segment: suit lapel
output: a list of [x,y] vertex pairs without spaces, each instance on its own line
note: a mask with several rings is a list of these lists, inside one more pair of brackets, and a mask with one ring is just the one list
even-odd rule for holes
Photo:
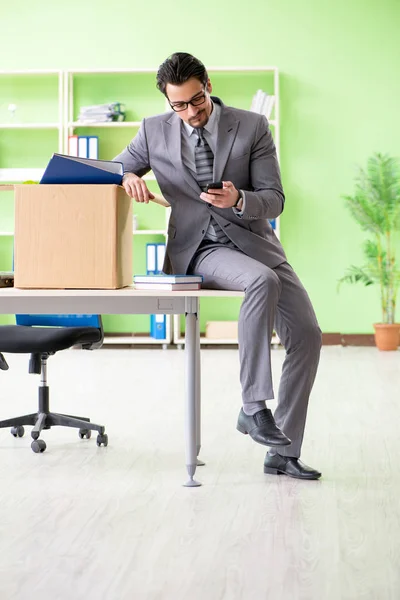
[[185,180],[196,192],[199,196],[202,190],[188,168],[182,163],[181,148],[181,122],[180,118],[173,114],[168,121],[163,121],[163,131],[167,150],[171,163],[177,166],[178,170],[182,173]]
[[218,128],[217,146],[214,159],[214,180],[217,181],[221,180],[233,143],[235,139],[239,123],[229,112],[221,102],[222,108],[219,121]]

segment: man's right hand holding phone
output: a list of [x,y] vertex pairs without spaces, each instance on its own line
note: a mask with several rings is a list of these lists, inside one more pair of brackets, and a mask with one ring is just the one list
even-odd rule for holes
[[206,189],[208,191],[200,193],[200,198],[206,202],[218,208],[235,208],[241,211],[243,200],[240,191],[239,192],[231,181],[226,181],[222,182],[218,181],[207,184]]
[[132,173],[125,173],[122,180],[122,184],[128,196],[132,197],[136,202],[147,203],[152,199],[154,199],[154,195],[149,191],[145,182],[143,179]]

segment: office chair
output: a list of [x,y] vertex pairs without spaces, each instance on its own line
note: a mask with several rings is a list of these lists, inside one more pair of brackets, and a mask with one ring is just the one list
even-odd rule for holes
[[31,448],[36,453],[43,453],[47,446],[43,439],[39,439],[41,431],[56,425],[79,428],[79,435],[81,439],[90,438],[92,430],[98,430],[97,445],[108,446],[108,437],[105,433],[105,427],[90,422],[90,418],[85,418],[51,412],[49,405],[49,387],[47,383],[47,361],[49,357],[57,352],[77,345],[84,349],[92,350],[102,346],[104,335],[100,315],[16,315],[16,325],[8,325],[0,326],[0,370],[7,370],[9,366],[1,352],[20,353],[31,353],[29,364],[29,373],[41,375],[39,389],[38,412],[0,421],[0,428],[11,427],[11,434],[15,437],[22,437],[25,431],[23,425],[34,425],[31,433],[32,441]]

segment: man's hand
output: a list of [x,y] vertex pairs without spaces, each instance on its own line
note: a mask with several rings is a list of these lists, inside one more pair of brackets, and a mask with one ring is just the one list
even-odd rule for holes
[[148,203],[150,199],[154,199],[154,195],[149,191],[146,184],[144,180],[132,173],[126,173],[123,177],[122,184],[127,194],[131,197],[137,202]]
[[211,190],[207,193],[205,192],[201,193],[200,198],[216,207],[221,208],[232,208],[236,203],[239,197],[239,193],[231,181],[224,181],[222,189]]

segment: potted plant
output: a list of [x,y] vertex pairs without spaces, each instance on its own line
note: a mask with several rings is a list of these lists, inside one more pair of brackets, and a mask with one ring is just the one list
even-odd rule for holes
[[368,159],[366,170],[359,168],[353,195],[344,196],[345,202],[351,214],[364,231],[368,232],[369,237],[364,244],[365,263],[360,267],[352,265],[348,268],[338,283],[356,283],[360,282],[367,286],[378,283],[380,287],[380,294],[382,314],[382,322],[374,324],[376,345],[381,350],[397,350],[400,340],[400,324],[395,322],[396,299],[400,280],[400,272],[396,257],[396,244],[399,240],[400,224],[400,165],[398,159],[377,153]]

